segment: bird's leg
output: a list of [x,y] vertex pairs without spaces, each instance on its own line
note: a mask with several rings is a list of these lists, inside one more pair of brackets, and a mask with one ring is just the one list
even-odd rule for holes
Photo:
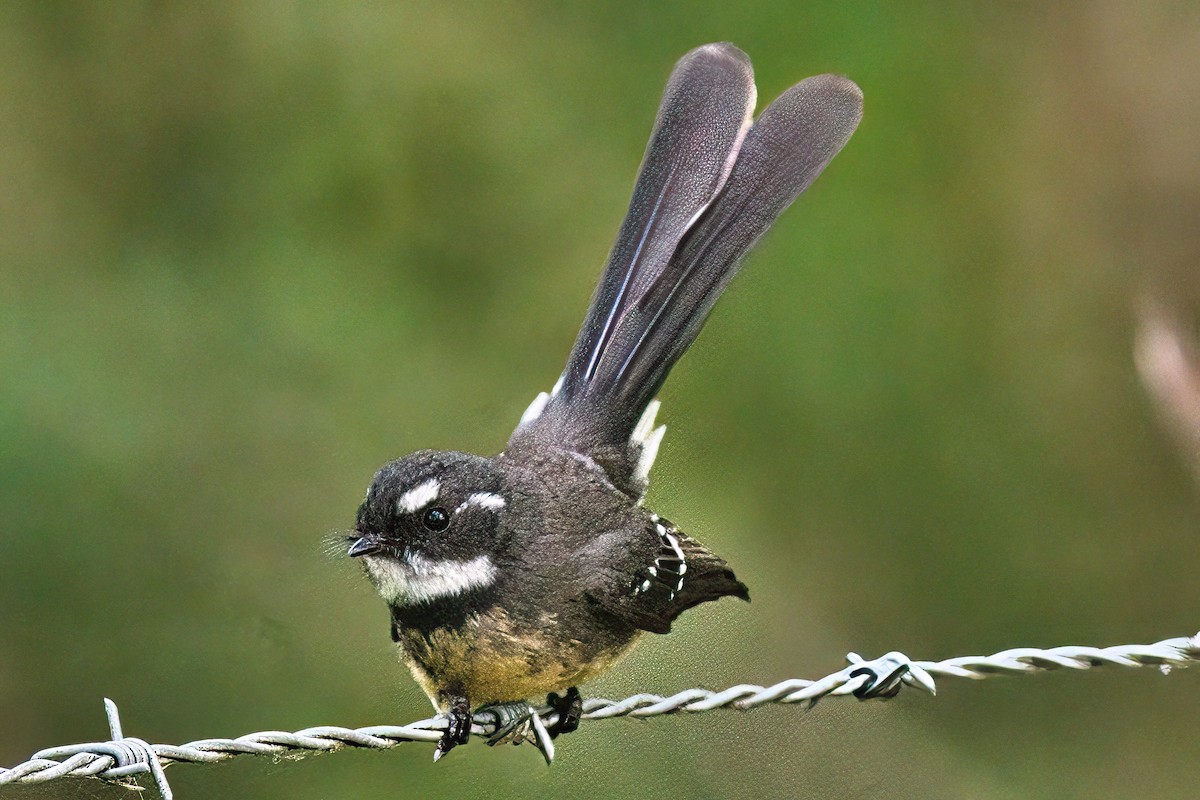
[[532,707],[524,700],[515,702],[492,704],[480,709],[479,714],[490,714],[494,720],[495,730],[489,738],[486,743],[490,746],[512,742],[519,743],[525,739],[530,729],[530,721],[533,711]]
[[471,731],[472,717],[469,701],[465,696],[457,695],[449,698],[450,702],[447,711],[447,726],[435,749],[433,760],[437,761],[457,745],[468,743]]
[[570,687],[567,691],[565,696],[560,697],[557,693],[549,693],[547,697],[547,703],[558,715],[558,720],[550,732],[551,737],[555,737],[560,734],[574,732],[579,726],[583,712],[582,699],[577,687]]

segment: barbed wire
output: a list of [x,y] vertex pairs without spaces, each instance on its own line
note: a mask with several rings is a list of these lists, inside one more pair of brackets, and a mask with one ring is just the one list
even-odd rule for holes
[[[664,696],[642,693],[617,701],[597,697],[584,702],[583,720],[595,720],[628,717],[644,718],[680,712],[697,713],[722,708],[746,710],[768,704],[798,704],[807,709],[826,697],[852,696],[862,700],[892,698],[906,685],[936,695],[934,676],[975,679],[1058,670],[1085,670],[1105,666],[1139,667],[1158,666],[1164,674],[1200,661],[1200,634],[1143,645],[1124,645],[1100,648],[1083,646],[1009,649],[989,656],[966,656],[937,661],[913,661],[897,651],[870,661],[850,652],[847,667],[818,680],[790,679],[768,686],[744,684],[717,691],[695,688]],[[309,753],[332,752],[349,747],[387,749],[406,741],[437,742],[447,722],[438,716],[401,726],[372,726],[354,729],[334,726],[313,727],[293,732],[265,731],[228,739],[204,739],[181,745],[155,744],[123,735],[116,704],[105,698],[111,737],[109,741],[60,746],[42,750],[13,768],[0,768],[0,785],[40,783],[67,777],[92,777],[140,789],[134,778],[149,773],[163,800],[173,797],[163,768],[174,763],[214,763],[245,755],[298,758]],[[553,727],[558,715],[547,707],[533,708],[532,727],[524,736],[540,748],[549,763],[555,750],[546,729]],[[496,719],[485,710],[475,716],[471,734],[490,738],[496,731]]]

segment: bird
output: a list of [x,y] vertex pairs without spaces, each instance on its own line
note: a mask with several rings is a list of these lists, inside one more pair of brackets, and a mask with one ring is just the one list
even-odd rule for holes
[[489,743],[519,740],[534,712],[528,701],[544,694],[557,716],[549,736],[577,729],[583,708],[578,686],[611,668],[645,633],[666,634],[683,611],[726,596],[749,600],[749,592],[724,559],[643,504],[650,473],[666,428],[655,423],[661,403],[655,398],[670,370],[694,341],[711,310],[753,245],[845,146],[862,117],[862,92],[851,80],[832,73],[811,77],[787,89],[755,119],[756,88],[750,58],[731,43],[712,43],[692,49],[677,62],[669,76],[628,208],[563,371],[551,391],[537,394],[499,454],[491,457],[460,452],[421,450],[388,463],[375,473],[358,511],[349,549],[390,610],[390,634],[416,681],[446,721],[433,760],[469,740],[473,717],[490,712],[498,730]]

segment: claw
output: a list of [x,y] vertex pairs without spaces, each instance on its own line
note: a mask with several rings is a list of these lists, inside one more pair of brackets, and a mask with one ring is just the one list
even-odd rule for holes
[[542,722],[540,715],[535,711],[532,713],[531,720],[534,735],[532,740],[538,748],[548,767],[552,764],[555,753],[555,747],[553,741],[553,736],[549,734]]
[[453,698],[447,712],[447,726],[436,747],[433,757],[435,763],[457,745],[466,744],[469,740],[472,722],[472,717],[469,702],[466,697],[459,696]]
[[547,697],[547,703],[558,716],[558,721],[550,730],[549,735],[553,738],[561,734],[573,732],[578,728],[582,717],[583,708],[581,695],[576,687],[570,687],[565,696],[561,697],[556,693],[550,693]]

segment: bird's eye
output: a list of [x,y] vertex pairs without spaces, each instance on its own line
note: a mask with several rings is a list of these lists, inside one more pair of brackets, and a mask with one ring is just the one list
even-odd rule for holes
[[428,529],[435,532],[439,532],[444,530],[449,526],[450,520],[448,513],[444,508],[436,507],[425,511],[422,517],[422,524]]

